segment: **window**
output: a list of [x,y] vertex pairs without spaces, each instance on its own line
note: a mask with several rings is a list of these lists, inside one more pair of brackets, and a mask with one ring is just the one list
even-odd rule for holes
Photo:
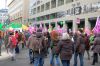
[[45,4],[41,5],[41,12],[45,11],[44,10],[44,5]]
[[66,0],[66,4],[67,3],[73,2],[73,0]]
[[37,9],[38,14],[40,11],[40,5]]
[[56,6],[56,0],[51,0],[51,8],[55,8]]
[[58,6],[64,5],[64,0],[58,0]]
[[36,14],[36,8],[34,8],[32,12],[34,13],[32,14]]
[[50,2],[48,2],[47,4],[46,2],[46,6],[45,10],[49,10],[50,8]]

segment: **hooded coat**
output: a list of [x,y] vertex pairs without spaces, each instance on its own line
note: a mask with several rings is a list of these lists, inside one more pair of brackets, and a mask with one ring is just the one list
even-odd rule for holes
[[94,40],[94,45],[93,52],[96,53],[100,53],[100,34],[98,34]]

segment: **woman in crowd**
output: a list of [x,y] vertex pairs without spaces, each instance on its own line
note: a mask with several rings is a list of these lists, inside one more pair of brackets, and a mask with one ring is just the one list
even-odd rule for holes
[[56,62],[56,66],[60,66],[59,54],[57,53],[56,48],[57,50],[57,45],[59,41],[59,35],[57,31],[52,31],[51,34],[51,51],[50,55],[51,53],[50,60],[50,66],[55,66],[54,61],[54,59],[56,59],[55,64]]
[[58,49],[57,52],[60,53],[60,58],[63,65],[64,66],[70,66],[70,61],[72,57],[73,51],[73,43],[69,35],[70,34],[64,33],[63,34],[63,35],[61,39],[61,40],[58,45]]
[[98,54],[100,54],[100,33],[98,34],[97,34],[95,39],[94,40],[93,49],[92,47],[93,53],[93,60],[92,65],[95,65],[96,61],[98,64]]

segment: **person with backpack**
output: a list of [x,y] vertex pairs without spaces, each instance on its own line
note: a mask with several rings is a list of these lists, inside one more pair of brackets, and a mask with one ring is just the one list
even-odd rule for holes
[[36,37],[36,32],[32,32],[34,33],[29,37],[27,42],[27,46],[29,50],[29,52],[30,64],[34,63],[34,54],[32,45],[34,40]]
[[15,37],[13,32],[10,33],[8,44],[9,52],[9,53],[11,57],[11,60],[14,61],[15,59],[15,49],[17,44],[17,40],[16,37]]
[[60,53],[60,58],[63,66],[70,66],[70,61],[72,57],[73,51],[73,43],[69,35],[70,34],[64,33],[63,34],[61,38],[61,42],[60,40],[57,46],[58,48],[57,52]]
[[[55,63],[56,63],[57,66],[60,66],[59,54],[58,54],[56,50],[57,50],[57,45],[59,41],[59,33],[56,31],[52,31],[51,34],[51,47],[50,45],[51,49],[50,62],[50,66],[55,66],[54,62]],[[56,59],[56,61],[53,60]]]
[[74,66],[77,66],[77,58],[79,55],[80,61],[80,66],[84,66],[84,60],[83,62],[84,56],[85,46],[84,35],[81,33],[84,31],[81,30],[77,32],[77,36],[74,47]]
[[45,48],[44,37],[43,36],[42,29],[37,29],[36,36],[32,42],[33,44],[32,45],[34,56],[34,66],[43,66],[44,62],[45,54],[46,56],[45,51],[46,49]]

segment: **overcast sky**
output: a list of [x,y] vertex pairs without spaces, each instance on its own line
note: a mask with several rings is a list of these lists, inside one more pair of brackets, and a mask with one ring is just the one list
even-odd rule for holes
[[[7,4],[11,2],[13,0],[0,0],[0,9],[1,9],[5,8],[5,1],[7,1]],[[6,4],[6,6],[7,6],[7,5]]]

